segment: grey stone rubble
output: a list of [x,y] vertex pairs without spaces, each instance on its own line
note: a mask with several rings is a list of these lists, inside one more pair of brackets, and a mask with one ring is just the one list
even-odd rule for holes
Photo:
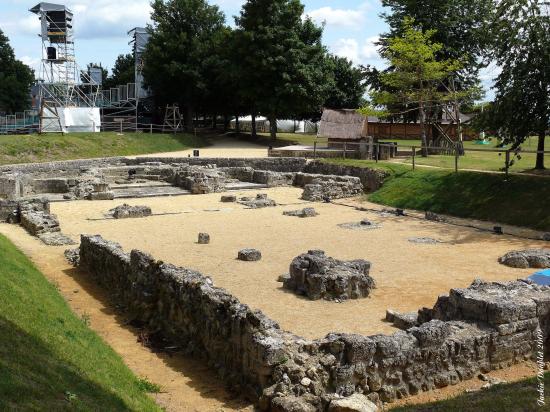
[[386,321],[392,323],[395,327],[403,330],[407,330],[415,326],[418,326],[418,312],[414,312],[402,313],[388,309],[387,308],[386,315]]
[[199,233],[198,236],[198,244],[209,244],[210,242],[210,235],[207,233]]
[[164,337],[194,356],[201,358],[235,389],[254,400],[260,410],[295,411],[329,411],[342,406],[343,397],[355,405],[365,400],[356,393],[378,404],[474,378],[478,375],[536,357],[537,351],[536,335],[539,327],[543,334],[545,353],[550,355],[550,288],[522,281],[504,283],[476,281],[468,288],[451,290],[449,295],[441,296],[433,308],[423,308],[418,313],[418,326],[389,335],[364,336],[334,332],[321,339],[309,340],[282,331],[277,324],[258,311],[254,311],[224,290],[215,287],[210,279],[194,271],[162,263],[139,251],[126,254],[120,247],[97,236],[82,236],[80,250],[80,265],[102,286],[111,292],[115,301],[151,330],[162,333]]
[[427,237],[411,237],[413,238],[408,238],[409,243],[424,244],[438,244],[443,243],[442,241],[435,239]]
[[127,204],[123,204],[112,209],[108,211],[107,216],[110,216],[116,219],[139,218],[147,217],[152,215],[152,211],[150,207],[146,206],[132,206]]
[[73,240],[61,233],[59,222],[56,216],[50,213],[50,205],[46,200],[40,199],[35,199],[18,202],[14,205],[15,209],[9,214],[6,220],[10,223],[19,224],[31,235],[37,237],[44,243],[51,246],[71,245],[76,243]]
[[273,200],[268,198],[266,194],[257,194],[255,198],[249,197],[243,197],[239,199],[238,203],[247,206],[248,208],[255,209],[269,207],[274,207],[278,204]]
[[74,249],[69,249],[65,250],[64,255],[68,262],[73,266],[78,267],[80,260],[80,248],[76,248]]
[[371,264],[364,260],[342,261],[326,256],[324,251],[312,250],[295,258],[290,265],[289,276],[284,282],[284,287],[312,300],[324,299],[334,301],[340,301],[350,299],[355,299],[367,297],[375,286],[375,282],[369,275]]
[[527,249],[529,250],[515,251],[510,252],[499,258],[499,263],[510,267],[519,268],[550,268],[550,249]]
[[550,242],[550,232],[548,233],[544,233],[541,238],[542,238],[542,240]]
[[289,211],[283,211],[283,215],[288,216],[299,217],[301,218],[314,217],[318,216],[318,214],[314,208],[304,208],[304,209]]
[[430,211],[426,211],[425,214],[425,219],[430,221],[441,222],[446,222],[446,218],[435,213]]
[[382,225],[378,223],[373,222],[367,219],[364,219],[359,222],[354,222],[338,224],[337,226],[345,229],[358,230],[370,230],[377,229],[381,228]]
[[237,202],[237,197],[234,195],[223,195],[225,196],[221,196],[221,202],[228,203],[232,203]]
[[306,175],[306,174],[299,173],[295,175],[299,186],[304,186],[304,191],[302,197],[303,200],[312,201],[316,202],[357,196],[363,192],[363,187],[359,178],[356,177],[344,176]]
[[256,249],[248,248],[247,249],[243,249],[238,252],[238,256],[237,258],[242,261],[249,261],[247,262],[257,261],[261,260],[262,256],[260,251]]

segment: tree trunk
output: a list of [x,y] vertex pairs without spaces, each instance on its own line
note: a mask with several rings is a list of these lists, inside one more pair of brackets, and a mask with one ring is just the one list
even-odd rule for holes
[[213,114],[212,121],[212,127],[215,131],[217,128],[217,114]]
[[224,133],[227,133],[229,128],[230,121],[229,120],[229,116],[226,114],[225,113],[223,117],[224,119],[224,123],[223,129]]
[[194,111],[192,106],[190,105],[186,105],[185,114],[185,127],[188,132],[192,132],[194,129],[193,117]]
[[277,136],[277,122],[276,117],[275,115],[271,115],[269,116],[270,128],[270,135],[272,140],[276,140]]
[[[542,129],[539,133],[538,140],[538,144],[537,151],[542,152],[545,150],[545,143],[546,131]],[[540,170],[545,169],[544,160],[544,153],[537,153],[536,160],[536,164],[535,169]]]
[[236,116],[235,131],[238,136],[240,133],[240,126],[239,117],[237,114]]
[[253,139],[257,138],[257,133],[256,118],[256,114],[254,111],[251,116],[251,135]]
[[427,143],[427,139],[425,123],[425,114],[424,105],[420,102],[419,111],[420,123],[421,133],[422,149],[421,151],[422,157],[427,157],[428,155]]

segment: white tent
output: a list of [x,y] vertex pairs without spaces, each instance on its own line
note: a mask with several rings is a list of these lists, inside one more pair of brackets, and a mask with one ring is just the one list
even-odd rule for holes
[[[277,120],[277,131],[283,133],[317,133],[317,124],[307,120],[291,120],[287,119],[285,120]],[[239,125],[241,130],[246,131],[251,129],[252,117],[251,115],[247,116],[239,117]],[[269,120],[265,117],[261,116],[256,116],[256,122],[259,130],[263,129],[268,132],[270,125]],[[235,129],[236,123],[236,118],[231,121],[231,127]]]

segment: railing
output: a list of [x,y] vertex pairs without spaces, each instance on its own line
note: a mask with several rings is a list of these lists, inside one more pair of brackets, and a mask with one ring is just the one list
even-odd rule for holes
[[[447,167],[428,165],[422,165],[418,160],[424,149],[432,153],[439,153],[439,157],[445,155],[445,159],[452,157],[454,160],[452,167],[456,173],[461,169],[460,165],[461,159],[468,159],[468,153],[493,153],[504,159],[501,170],[479,170],[484,171],[502,172],[509,175],[516,158],[526,155],[533,155],[542,154],[549,157],[546,163],[550,163],[550,151],[527,150],[521,149],[489,149],[465,148],[462,144],[458,145],[449,154],[449,147],[439,147],[390,143],[363,143],[347,142],[337,143],[331,142],[329,147],[321,147],[316,141],[311,149],[302,149],[303,152],[308,152],[304,157],[323,158],[334,158],[374,160],[376,163],[380,161],[391,161],[399,164],[412,165],[412,170],[416,170],[419,166],[424,167],[431,167],[447,169]],[[404,155],[410,158],[410,163],[404,162],[396,162],[395,157]],[[477,170],[479,169],[465,167],[461,170]]]

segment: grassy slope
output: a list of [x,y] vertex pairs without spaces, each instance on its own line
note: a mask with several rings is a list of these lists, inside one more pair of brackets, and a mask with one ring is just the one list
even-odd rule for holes
[[87,327],[84,321],[76,317],[56,290],[20,251],[4,237],[0,236],[0,348],[0,410],[87,410],[120,411],[126,410],[153,411],[160,410],[143,390],[144,385],[124,364],[117,354]]
[[[538,394],[537,389],[537,382],[536,377],[518,382],[494,386],[492,388],[472,393],[466,393],[451,399],[422,405],[418,405],[394,408],[392,411],[397,412],[445,412],[468,411],[499,412],[503,411],[510,412],[543,411],[550,411],[550,398],[547,390],[545,398],[547,406],[541,407],[537,405]],[[549,388],[550,382],[550,373],[545,373],[545,386]]]
[[[487,151],[493,149],[498,149],[498,142],[495,138],[490,145],[485,146],[476,144],[472,141],[463,142],[466,150],[466,155],[459,158],[459,168],[466,169],[497,171],[502,170],[505,166],[505,154],[501,154]],[[424,165],[440,167],[450,169],[454,169],[455,165],[455,160],[453,156],[432,155],[424,159],[418,155],[415,162],[419,165]],[[521,154],[521,159],[514,159],[513,154],[510,159],[515,161],[510,168],[511,171],[519,172],[533,169],[535,165],[536,155],[528,153]],[[420,140],[410,140],[389,139],[385,140],[395,142],[404,147],[413,146],[417,146],[417,154],[421,145]],[[537,138],[528,138],[522,146],[523,149],[532,151],[537,149]],[[550,167],[550,154],[545,156],[546,164]],[[408,157],[403,161],[407,163],[412,163],[412,157]],[[473,151],[468,151],[468,149],[487,150],[483,152]]]
[[101,157],[133,155],[161,152],[176,151],[205,146],[207,144],[204,137],[197,137],[187,134],[159,134],[137,133],[126,133],[122,135],[112,132],[102,133],[76,133],[64,135],[58,134],[36,135],[14,135],[0,136],[0,164],[8,164]]
[[381,162],[376,164],[370,161],[344,160],[333,160],[332,162],[368,167],[377,167],[390,171],[391,176],[380,190],[368,196],[369,201],[397,207],[425,210],[457,216],[495,221],[502,223],[534,228],[540,230],[550,230],[550,179],[542,177],[520,176],[515,175],[506,180],[505,176],[485,173],[465,172],[455,173],[451,171],[435,170],[417,170],[413,172],[408,166]]

